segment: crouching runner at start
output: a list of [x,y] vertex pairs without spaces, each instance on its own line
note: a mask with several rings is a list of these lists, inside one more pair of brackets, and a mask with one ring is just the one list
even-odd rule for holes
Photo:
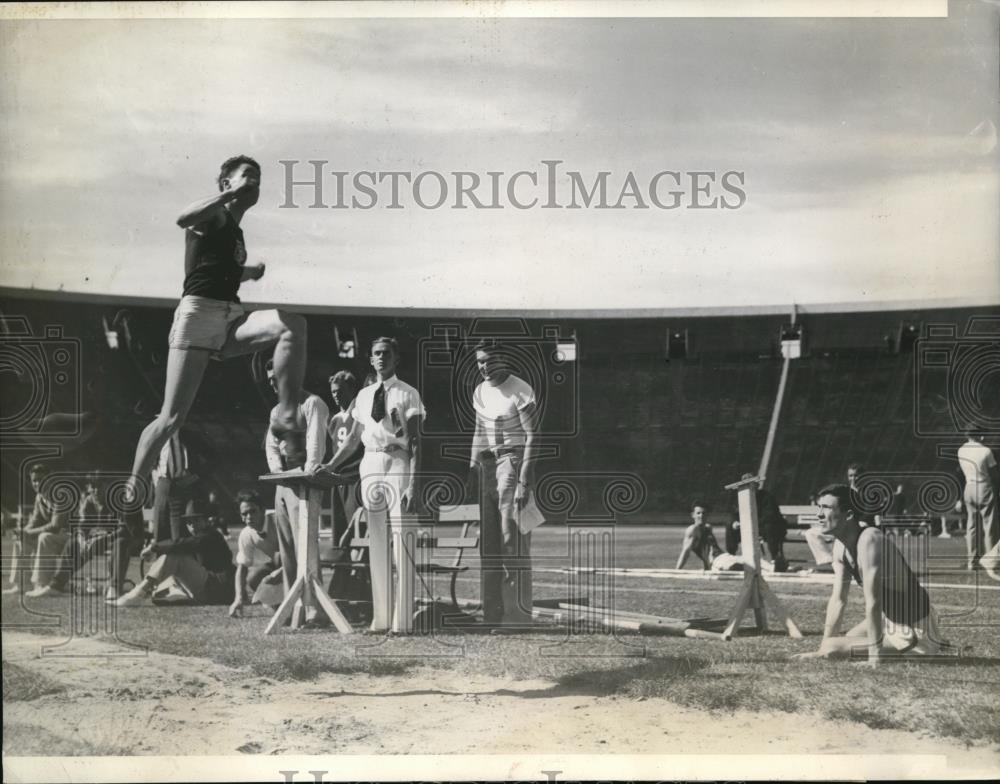
[[[883,658],[905,654],[942,654],[950,652],[950,645],[942,639],[938,628],[937,617],[927,593],[892,540],[882,530],[857,519],[852,491],[847,485],[830,485],[819,492],[820,531],[834,536],[833,563],[833,587],[827,609],[823,640],[818,651],[798,655],[794,658],[842,658],[866,651],[869,666],[877,666]],[[838,636],[852,576],[864,591],[865,619],[843,636]]]

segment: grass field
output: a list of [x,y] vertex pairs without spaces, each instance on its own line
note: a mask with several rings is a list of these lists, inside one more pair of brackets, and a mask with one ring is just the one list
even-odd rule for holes
[[[263,636],[269,613],[255,606],[243,620],[229,620],[223,607],[135,608],[116,615],[118,639],[163,653],[208,660],[278,682],[306,682],[329,675],[403,676],[418,671],[447,671],[449,676],[551,682],[551,693],[639,700],[655,699],[725,715],[741,710],[775,712],[857,723],[876,729],[892,729],[979,745],[1000,742],[1000,585],[969,573],[962,571],[964,540],[931,539],[929,584],[931,596],[943,619],[944,632],[962,654],[950,660],[893,662],[874,671],[851,662],[790,661],[791,654],[818,648],[829,589],[827,585],[771,583],[807,637],[798,641],[775,631],[763,636],[741,636],[730,642],[618,634],[572,635],[546,629],[516,635],[448,634],[403,638],[346,636],[322,629]],[[726,617],[736,600],[739,582],[619,576],[608,583],[618,609],[677,617]],[[680,545],[681,529],[631,525],[615,529],[614,566],[634,568],[673,567]],[[2,605],[4,632],[21,631],[67,639],[70,601],[66,596],[31,600],[5,595]],[[554,570],[567,563],[567,530],[553,527],[538,530],[532,549],[540,568],[535,577],[535,600],[579,593],[580,585]],[[5,646],[4,691],[5,701],[30,701],[58,689],[39,670],[36,684],[22,668],[8,666]],[[459,597],[478,598],[476,558],[459,583]],[[859,587],[853,586],[846,621],[850,625],[863,617]],[[795,566],[804,566],[809,554],[804,544],[790,543],[785,551]],[[433,587],[438,596],[446,593],[443,582]],[[106,663],[97,661],[95,678]]]

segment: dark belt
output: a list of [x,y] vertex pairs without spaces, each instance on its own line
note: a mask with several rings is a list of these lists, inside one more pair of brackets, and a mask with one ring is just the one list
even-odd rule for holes
[[497,459],[509,456],[519,457],[523,456],[524,450],[524,446],[499,446],[501,447],[490,448],[485,450],[480,454],[488,458]]
[[409,454],[409,449],[403,446],[396,444],[390,444],[383,447],[376,447],[366,448],[366,452],[379,453],[404,452]]

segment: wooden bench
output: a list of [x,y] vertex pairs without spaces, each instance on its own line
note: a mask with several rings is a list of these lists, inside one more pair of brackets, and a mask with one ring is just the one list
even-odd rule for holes
[[[468,570],[468,566],[462,563],[465,550],[472,549],[479,550],[479,533],[470,535],[470,528],[479,525],[479,508],[476,503],[451,507],[442,507],[436,522],[440,524],[462,524],[461,533],[455,537],[443,537],[421,536],[417,540],[419,548],[437,550],[454,550],[454,557],[449,565],[432,562],[416,564],[417,574],[444,574],[450,576],[450,594],[453,604],[458,607],[456,587],[458,575]],[[351,521],[352,536],[346,544],[346,549],[370,548],[370,539],[360,535],[361,523],[366,521],[364,508],[358,508]],[[351,563],[351,568],[368,568],[368,564],[355,561]],[[334,561],[321,558],[321,565],[330,568],[334,566]]]
[[795,530],[796,534],[794,537],[789,537],[789,541],[804,541],[804,531],[808,529],[819,522],[819,507],[811,505],[784,505],[779,507],[779,511],[786,518],[795,517],[795,523],[789,524],[789,533]]
[[447,565],[432,563],[418,565],[417,571],[421,574],[446,574],[450,576],[450,594],[454,608],[458,608],[456,589],[457,578],[459,574],[468,570],[468,566],[462,564],[464,551],[471,548],[478,551],[479,543],[479,534],[469,535],[470,527],[480,525],[480,512],[478,504],[468,504],[451,507],[443,507],[439,510],[438,523],[462,523],[462,528],[459,537],[419,537],[418,546],[422,548],[443,549],[453,549],[455,553],[452,563]]

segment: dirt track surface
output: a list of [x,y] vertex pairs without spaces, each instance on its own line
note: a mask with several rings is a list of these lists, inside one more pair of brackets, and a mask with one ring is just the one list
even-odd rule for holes
[[[4,726],[41,727],[73,744],[112,749],[103,753],[145,755],[308,754],[547,754],[666,754],[689,753],[928,754],[947,755],[949,764],[982,771],[1000,769],[1000,746],[968,748],[957,742],[791,714],[716,714],[680,707],[661,699],[624,699],[580,694],[546,681],[507,681],[491,677],[472,677],[426,667],[400,675],[328,675],[311,682],[277,682],[205,660],[155,653],[124,657],[116,644],[91,639],[75,641],[86,658],[40,657],[41,647],[53,639],[24,633],[3,633],[3,660],[34,671],[65,687],[65,692],[4,705]],[[26,753],[7,746],[5,754]]]

